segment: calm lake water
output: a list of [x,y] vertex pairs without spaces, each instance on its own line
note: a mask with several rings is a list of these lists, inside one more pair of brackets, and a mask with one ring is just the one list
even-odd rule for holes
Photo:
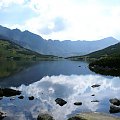
[[[14,97],[10,97],[14,100],[10,100],[10,98],[5,97],[1,100],[0,101],[0,111],[2,111],[6,112],[8,117],[4,118],[7,120],[7,119],[16,120],[32,120],[36,119],[39,113],[48,113],[52,115],[55,119],[56,120],[67,120],[67,118],[77,113],[86,112],[96,111],[97,112],[109,113],[109,109],[110,105],[109,100],[111,98],[120,98],[120,78],[118,77],[105,76],[97,74],[94,73],[90,71],[88,67],[88,63],[78,61],[74,61],[63,60],[59,61],[43,61],[28,68],[7,78],[1,79],[0,80],[0,86],[3,87],[11,87],[15,89],[22,90],[22,95],[26,96],[22,100],[18,98],[18,96]],[[55,103],[55,98],[61,98],[67,101],[67,104],[63,106],[62,107]],[[84,103],[80,106],[76,106],[75,107],[74,102],[80,102]],[[101,86],[97,88],[92,88],[91,86],[95,84],[100,84]],[[27,99],[30,95],[35,97],[35,99],[31,101]],[[90,102],[94,100],[98,100],[100,102]],[[118,114],[117,112],[116,116],[120,116],[119,112]],[[95,94],[95,97],[90,95]]]

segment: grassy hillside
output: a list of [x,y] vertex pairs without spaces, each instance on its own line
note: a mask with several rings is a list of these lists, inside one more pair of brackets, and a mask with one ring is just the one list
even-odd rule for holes
[[24,48],[12,42],[5,40],[0,40],[0,60],[13,60],[20,61],[25,60],[30,61],[43,60],[56,58],[54,57],[56,56],[46,55],[39,54],[30,50]]
[[92,53],[87,55],[89,58],[90,59],[95,59],[95,61],[94,61],[89,64],[89,68],[93,71],[97,73],[103,74],[105,75],[120,76],[120,43],[119,43],[117,44],[116,44],[102,50],[98,51]]

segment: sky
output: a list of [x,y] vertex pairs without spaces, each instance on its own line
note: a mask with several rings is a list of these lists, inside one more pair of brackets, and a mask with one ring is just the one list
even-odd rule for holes
[[20,29],[21,31],[28,30],[41,36],[46,39],[61,40],[93,40],[98,40],[103,38],[112,36],[113,37],[119,40],[120,40],[120,0],[0,0],[0,25],[13,29],[16,28]]

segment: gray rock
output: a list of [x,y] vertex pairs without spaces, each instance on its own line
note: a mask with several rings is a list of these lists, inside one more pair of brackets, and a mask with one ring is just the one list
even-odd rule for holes
[[100,102],[97,100],[93,100],[90,102]]
[[67,102],[64,100],[60,98],[58,98],[54,101],[61,106],[65,105]]
[[1,112],[0,113],[0,120],[1,120],[6,117],[5,113]]
[[27,97],[30,99],[28,100],[34,100],[34,96]]
[[98,84],[93,85],[91,87],[93,88],[101,86]]
[[37,118],[37,120],[54,120],[52,116],[48,114],[39,114]]
[[69,120],[120,120],[120,118],[118,117],[107,114],[103,113],[99,113],[95,112],[96,113],[92,112],[87,112],[89,113],[81,113],[74,116],[68,119]]
[[112,113],[119,113],[120,111],[120,107],[114,105],[110,105],[110,109],[109,112]]
[[82,102],[75,102],[74,105],[82,105]]
[[120,104],[120,100],[116,98],[112,99],[109,100],[111,104],[119,106]]
[[17,98],[22,99],[24,98],[24,96],[20,96]]

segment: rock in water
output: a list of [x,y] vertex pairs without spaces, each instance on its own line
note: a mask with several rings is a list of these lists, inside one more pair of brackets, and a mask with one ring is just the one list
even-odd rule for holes
[[119,106],[120,104],[120,100],[116,98],[112,99],[109,100],[111,104]]
[[120,111],[120,107],[114,106],[115,105],[110,105],[110,109],[109,112],[112,113],[119,113]]
[[93,100],[90,102],[100,102],[97,100]]
[[6,117],[5,114],[6,113],[0,112],[0,120],[1,120]]
[[20,96],[17,98],[22,99],[24,98],[24,96]]
[[34,100],[34,96],[27,97],[30,99],[28,100]]
[[75,102],[74,105],[82,105],[82,102]]
[[93,88],[101,86],[98,84],[93,85],[91,87]]
[[54,101],[61,106],[65,105],[67,102],[64,100],[60,98],[58,98]]
[[37,118],[37,120],[54,120],[53,117],[48,114],[39,114]]

